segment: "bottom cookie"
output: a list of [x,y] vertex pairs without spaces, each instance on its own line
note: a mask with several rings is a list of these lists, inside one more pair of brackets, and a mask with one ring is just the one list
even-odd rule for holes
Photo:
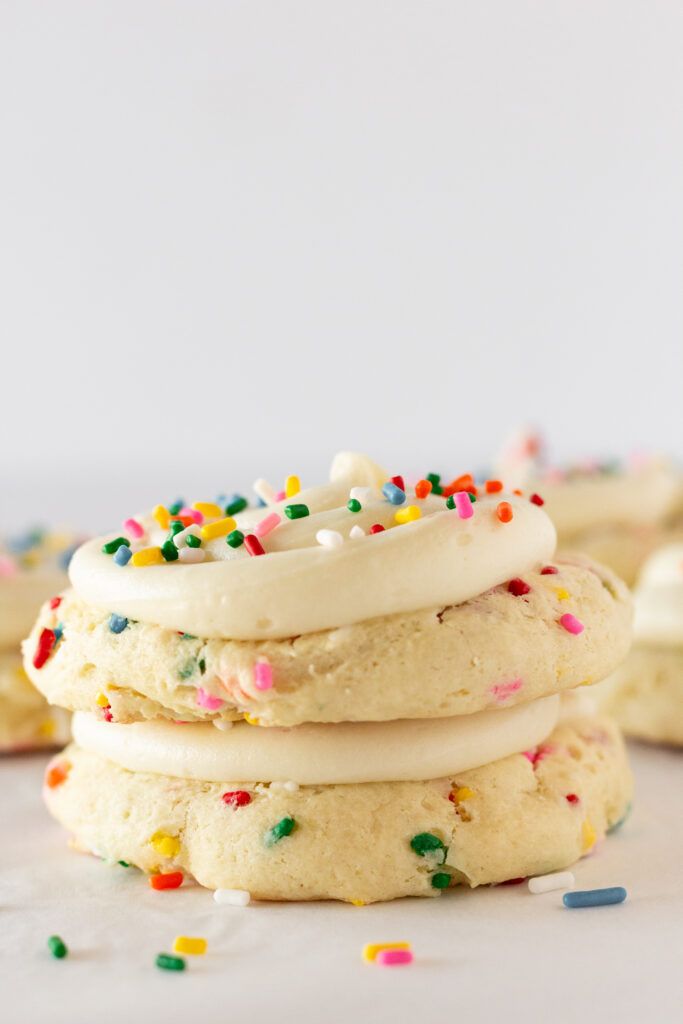
[[50,707],[43,696],[33,687],[24,671],[19,652],[0,654],[0,753],[16,753],[28,750],[62,746],[69,738],[69,714],[60,708]]
[[601,709],[613,716],[627,735],[652,742],[683,746],[683,648],[636,644],[626,660],[612,676],[594,688]]
[[268,900],[335,899],[366,903],[406,896],[433,896],[449,886],[491,884],[566,868],[591,849],[626,813],[633,787],[623,744],[616,726],[607,718],[584,717],[559,725],[545,743],[534,749],[449,778],[428,781],[296,787],[294,783],[219,784],[130,771],[72,744],[53,761],[46,775],[45,798],[52,813],[73,835],[76,846],[112,862],[124,861],[150,873],[182,871],[206,887],[249,890],[253,898]]

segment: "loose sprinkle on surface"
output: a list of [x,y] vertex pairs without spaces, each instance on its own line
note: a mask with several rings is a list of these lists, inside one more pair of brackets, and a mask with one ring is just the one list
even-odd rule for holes
[[250,891],[234,889],[218,889],[214,891],[213,897],[215,902],[221,905],[240,906],[247,906],[251,900],[251,896]]
[[202,937],[178,936],[174,939],[173,952],[191,955],[205,955],[208,944],[206,939]]
[[180,971],[184,971],[186,966],[185,960],[181,957],[169,955],[171,954],[159,953],[156,958],[155,961],[156,966],[164,970],[179,972]]
[[571,909],[619,904],[624,902],[628,896],[625,887],[618,886],[605,888],[590,890],[581,890],[565,893],[562,898],[564,906]]
[[406,941],[397,941],[399,942],[377,943],[369,943],[364,946],[362,953],[364,962],[374,962],[378,954],[382,951],[402,950],[405,951],[411,949],[411,944]]
[[47,942],[48,948],[52,956],[57,959],[64,959],[68,954],[68,948],[59,935],[53,935],[49,937]]
[[535,877],[528,879],[528,889],[533,894],[539,894],[557,890],[563,888],[573,888],[575,881],[574,874],[570,871],[563,871]]
[[407,949],[386,949],[378,951],[374,961],[381,966],[393,966],[406,965],[413,962],[413,954],[411,950]]
[[149,876],[149,883],[152,889],[159,891],[180,888],[184,879],[183,872],[177,872],[157,873]]

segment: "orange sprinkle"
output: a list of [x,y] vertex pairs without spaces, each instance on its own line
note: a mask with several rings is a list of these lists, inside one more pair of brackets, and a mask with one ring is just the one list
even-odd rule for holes
[[523,491],[519,489],[514,489],[513,492],[514,495],[519,496],[523,496]]
[[503,485],[501,481],[491,479],[493,480],[487,480],[485,484],[486,493],[489,494],[498,493],[503,489]]
[[428,494],[432,491],[432,482],[421,478],[415,486],[415,491],[416,497],[421,499],[426,498]]
[[447,497],[460,491],[468,491],[476,496],[477,490],[472,475],[468,473],[462,475],[443,488],[442,495]]
[[499,520],[503,523],[507,523],[511,521],[513,517],[513,511],[512,507],[509,503],[504,501],[499,503],[496,508],[496,514]]
[[183,880],[183,872],[179,872],[160,873],[154,874],[149,877],[149,883],[152,888],[159,891],[169,889],[179,888],[182,884]]
[[184,527],[188,527],[195,524],[195,520],[191,516],[187,515],[182,515],[178,514],[173,516],[172,516],[170,521],[174,522],[178,521],[182,523]]
[[45,777],[45,783],[48,788],[55,788],[66,781],[70,767],[69,762],[62,762],[52,766],[47,769]]

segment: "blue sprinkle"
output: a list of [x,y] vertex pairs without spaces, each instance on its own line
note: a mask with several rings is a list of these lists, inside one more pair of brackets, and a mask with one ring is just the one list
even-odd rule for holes
[[393,483],[392,482],[388,482],[383,485],[382,492],[385,498],[393,505],[402,505],[406,500],[406,493]]
[[629,802],[625,811],[621,818],[610,827],[607,831],[608,835],[620,829],[630,816],[632,808],[632,804]]
[[258,497],[257,498],[257,507],[261,508],[267,506],[267,504],[260,496]]
[[112,613],[109,619],[109,629],[113,634],[120,634],[128,627],[128,618]]
[[120,566],[125,566],[129,561],[132,556],[132,553],[129,547],[125,545],[121,545],[113,555],[113,561]]
[[626,888],[619,886],[600,889],[568,892],[563,895],[563,902],[566,908],[581,908],[623,903],[627,896]]
[[55,648],[62,638],[64,630],[63,629],[63,624],[60,624],[55,627],[54,631],[55,637],[54,644]]

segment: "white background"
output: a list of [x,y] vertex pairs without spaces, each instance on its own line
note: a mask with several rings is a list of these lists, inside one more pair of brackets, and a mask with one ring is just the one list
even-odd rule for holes
[[458,472],[485,464],[510,426],[529,421],[545,428],[555,457],[626,454],[637,448],[683,454],[680,405],[683,370],[683,6],[676,0],[537,0],[345,0],[339,4],[318,0],[111,0],[0,0],[0,249],[2,372],[1,525],[19,526],[35,519],[70,520],[82,527],[105,527],[155,500],[193,499],[299,470],[308,481],[325,473],[329,456],[340,447],[369,449],[392,470]]

